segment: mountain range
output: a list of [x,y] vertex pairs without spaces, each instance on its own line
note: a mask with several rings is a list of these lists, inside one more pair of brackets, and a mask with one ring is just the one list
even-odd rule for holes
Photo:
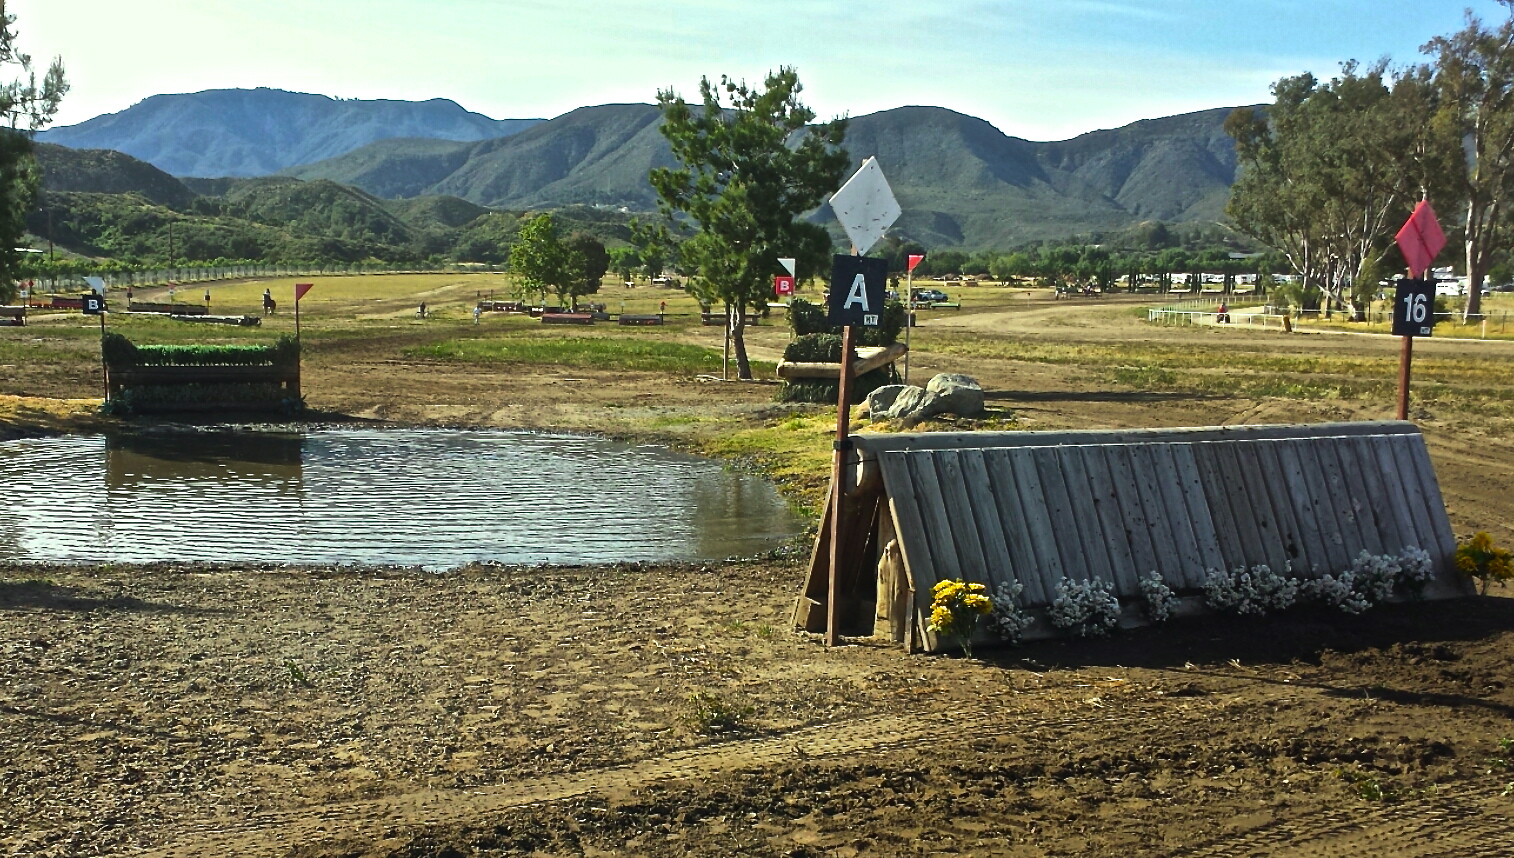
[[[654,105],[624,104],[584,107],[547,121],[518,120],[489,132],[489,120],[449,102],[349,102],[268,90],[156,96],[120,113],[48,132],[41,139],[72,146],[87,145],[130,152],[175,175],[206,175],[203,168],[184,170],[174,165],[195,156],[200,164],[236,162],[243,168],[225,175],[282,174],[293,179],[342,183],[387,200],[451,196],[488,209],[527,210],[579,205],[637,212],[654,210],[657,199],[646,178],[650,168],[674,164]],[[982,120],[939,107],[904,107],[849,119],[846,145],[855,163],[876,155],[905,211],[894,232],[932,247],[1007,248],[1035,240],[1119,230],[1144,221],[1195,222],[1220,220],[1236,173],[1235,146],[1222,127],[1230,107],[1143,121],[1058,142],[1037,142],[1011,137]],[[312,113],[300,122],[271,123],[259,104],[296,105]],[[405,120],[385,125],[382,111],[409,105]],[[186,184],[196,193],[225,193],[197,179]],[[221,106],[218,114],[196,100],[202,96]],[[428,126],[422,117],[436,115],[440,125]],[[215,140],[241,141],[219,150]]]
[[452,101],[440,98],[422,102],[390,100],[345,100],[268,88],[219,90],[152,96],[121,112],[98,116],[79,124],[45,130],[36,135],[39,141],[79,148],[112,149],[129,154],[176,176],[208,177],[269,175],[293,166],[338,156],[375,141],[397,137],[417,137],[456,141],[473,141],[508,136],[542,121],[534,119],[497,120],[466,110]]

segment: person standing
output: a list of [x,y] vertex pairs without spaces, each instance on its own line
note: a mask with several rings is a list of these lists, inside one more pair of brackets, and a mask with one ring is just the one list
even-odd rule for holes
[[473,317],[475,325],[480,324],[482,309],[480,304],[476,304],[473,310]]

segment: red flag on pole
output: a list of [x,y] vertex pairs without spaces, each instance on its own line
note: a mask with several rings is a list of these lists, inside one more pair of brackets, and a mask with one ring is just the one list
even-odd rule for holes
[[296,283],[294,286],[294,296],[297,304],[309,290],[313,288],[314,283]]
[[1422,277],[1446,243],[1446,238],[1428,201],[1421,201],[1396,236],[1398,244],[1409,267],[1411,278],[1417,279]]
[[910,255],[907,257],[908,271],[912,272],[925,257],[922,253],[921,255]]

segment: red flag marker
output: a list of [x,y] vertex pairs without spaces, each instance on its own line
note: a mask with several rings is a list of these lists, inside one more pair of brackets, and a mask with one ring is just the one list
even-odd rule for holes
[[294,293],[295,301],[297,302],[302,299],[309,290],[313,288],[314,283],[296,283],[294,286]]
[[907,271],[912,272],[925,257],[922,253],[921,255],[909,255],[907,258]]
[[1446,238],[1428,201],[1421,201],[1396,236],[1398,244],[1409,267],[1411,278],[1417,279],[1423,276],[1446,243]]

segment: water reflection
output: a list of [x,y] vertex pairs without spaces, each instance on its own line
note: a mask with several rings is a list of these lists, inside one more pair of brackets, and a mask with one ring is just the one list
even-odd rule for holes
[[521,433],[429,430],[324,430],[305,433],[241,432],[145,433],[131,436],[37,439],[0,444],[0,559],[43,561],[223,561],[315,563],[391,563],[448,567],[471,561],[584,563],[636,560],[706,559],[767,550],[792,537],[800,525],[769,483],[725,471],[716,463],[649,447],[636,447],[593,439]]

